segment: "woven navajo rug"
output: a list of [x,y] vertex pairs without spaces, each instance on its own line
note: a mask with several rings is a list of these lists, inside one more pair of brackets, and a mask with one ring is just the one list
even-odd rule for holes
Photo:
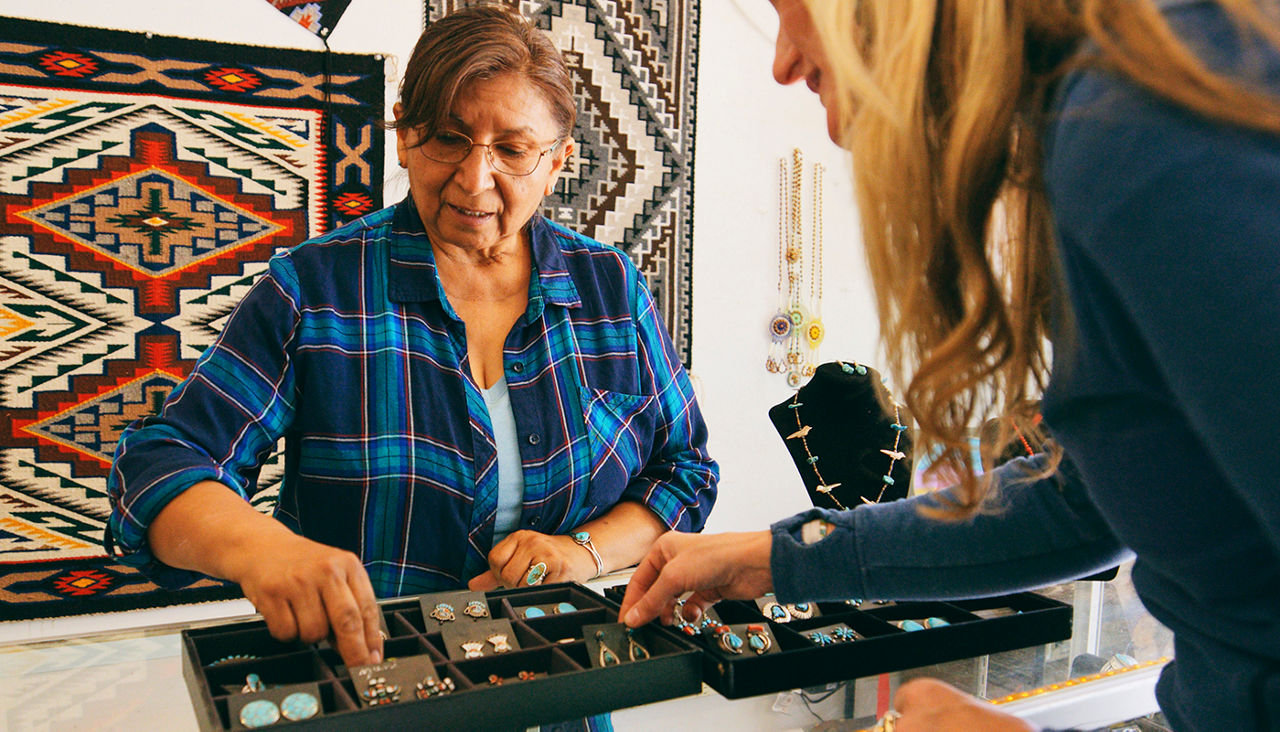
[[[381,206],[384,77],[380,57],[231,45],[0,17],[0,408],[0,620],[120,610],[233,596],[239,590],[212,580],[175,592],[164,591],[105,555],[101,542],[109,508],[104,483],[119,432],[127,423],[153,410],[189,370],[272,253]],[[259,482],[278,482],[280,471],[271,464]]]
[[[675,345],[686,366],[691,366],[692,250],[692,187],[699,0],[504,0],[546,31],[565,55],[574,81],[579,115],[574,134],[578,149],[555,193],[548,200],[548,217],[588,236],[626,251],[645,275]],[[466,0],[426,0],[427,23],[471,2]]]

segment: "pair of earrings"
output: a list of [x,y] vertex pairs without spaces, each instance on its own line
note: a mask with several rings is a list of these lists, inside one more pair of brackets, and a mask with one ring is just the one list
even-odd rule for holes
[[[596,630],[595,637],[599,648],[598,657],[598,665],[602,667],[612,665],[618,665],[621,661],[617,654],[606,645],[604,630]],[[650,654],[637,638],[636,628],[627,628],[626,633],[628,644],[628,657],[631,662],[650,658]]]

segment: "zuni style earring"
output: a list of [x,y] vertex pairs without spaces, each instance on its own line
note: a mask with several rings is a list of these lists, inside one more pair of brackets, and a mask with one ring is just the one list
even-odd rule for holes
[[721,625],[715,631],[720,647],[727,652],[740,655],[743,651],[744,642],[742,638],[735,633],[727,626]]
[[802,602],[789,605],[788,608],[793,618],[798,619],[807,619],[813,617],[814,610],[811,604],[806,602]]
[[465,653],[464,654],[464,658],[469,659],[482,657],[483,655],[484,643],[477,641],[469,641],[461,644],[461,647]]
[[635,661],[650,658],[650,654],[644,646],[637,640],[635,628],[627,628],[628,646],[628,656],[631,661]]
[[478,600],[471,600],[465,607],[463,613],[469,617],[476,619],[484,618],[489,616],[488,606],[483,602]]
[[488,636],[487,641],[493,645],[495,653],[504,653],[510,651],[511,647],[508,642],[508,637],[504,634],[496,634]]
[[430,617],[441,622],[449,622],[455,620],[454,608],[450,604],[444,603],[438,603],[430,613]]
[[771,620],[781,623],[787,623],[792,619],[791,612],[784,606],[776,602],[768,602],[764,608],[764,614]]
[[620,664],[620,660],[616,654],[605,644],[605,635],[603,631],[597,629],[595,636],[599,647],[598,658],[598,665],[601,667]]
[[772,641],[765,629],[763,625],[755,624],[747,626],[746,630],[747,644],[757,655],[762,654],[768,651],[772,646]]

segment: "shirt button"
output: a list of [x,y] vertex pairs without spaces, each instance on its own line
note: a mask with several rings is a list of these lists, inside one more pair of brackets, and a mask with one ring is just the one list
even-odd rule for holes
[[522,373],[523,369],[523,365],[522,362],[514,362],[510,369],[516,373]]
[[537,445],[540,441],[540,436],[536,433],[530,433],[527,437],[528,443],[532,445]]
[[540,518],[536,516],[530,518],[527,522],[529,526],[535,526],[539,524]]

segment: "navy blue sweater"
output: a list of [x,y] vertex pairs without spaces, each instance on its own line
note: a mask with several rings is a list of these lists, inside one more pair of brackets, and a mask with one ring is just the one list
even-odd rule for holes
[[[998,510],[959,524],[942,524],[919,517],[914,504],[930,496],[843,513],[812,511],[774,524],[773,576],[780,600],[824,598],[941,599],[1004,593],[1078,577],[1136,554],[1132,581],[1146,608],[1175,633],[1175,658],[1156,687],[1160,706],[1176,730],[1280,730],[1280,444],[1280,311],[1280,138],[1221,125],[1167,104],[1112,75],[1088,71],[1064,80],[1046,142],[1044,176],[1056,224],[1062,272],[1071,315],[1057,323],[1051,382],[1044,401],[1046,419],[1071,462],[1057,479],[1018,484],[1011,481],[1028,461],[1016,461],[998,470]],[[1190,2],[1167,11],[1173,22],[1211,66],[1246,76],[1280,96],[1280,54],[1241,43],[1234,26],[1209,2]],[[818,515],[838,525],[837,532],[816,544],[802,545],[798,526]]]

